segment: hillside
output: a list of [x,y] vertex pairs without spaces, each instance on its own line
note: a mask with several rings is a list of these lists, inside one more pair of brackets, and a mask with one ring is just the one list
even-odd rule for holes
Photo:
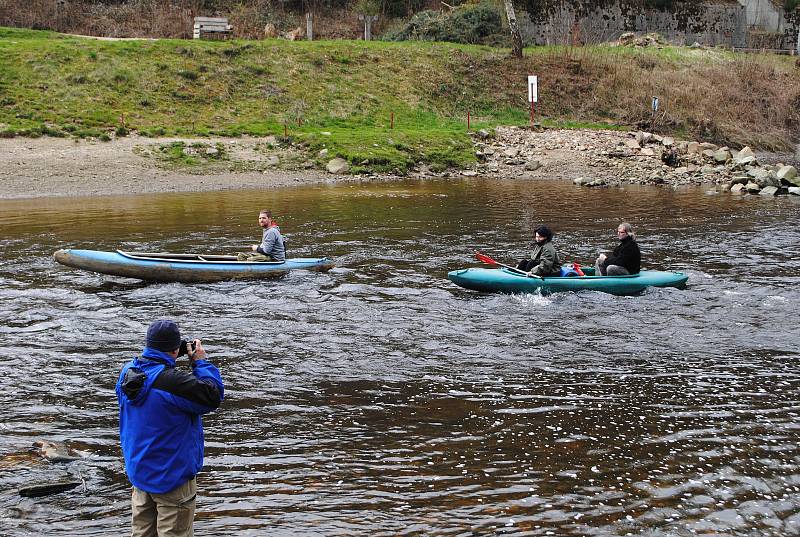
[[[724,51],[681,48],[586,47],[582,48],[544,47],[526,49],[523,61],[511,59],[505,49],[426,42],[282,41],[99,40],[38,31],[0,28],[0,136],[72,136],[108,138],[134,131],[147,136],[182,135],[284,135],[316,152],[325,145],[330,155],[339,154],[355,165],[355,170],[405,170],[422,160],[438,167],[466,165],[475,159],[466,126],[468,112],[472,129],[528,122],[526,75],[539,74],[538,119],[546,125],[646,125],[649,130],[725,144],[779,150],[788,148],[800,135],[800,70],[792,57],[733,55]],[[652,95],[660,96],[660,114],[651,119],[650,104]]]

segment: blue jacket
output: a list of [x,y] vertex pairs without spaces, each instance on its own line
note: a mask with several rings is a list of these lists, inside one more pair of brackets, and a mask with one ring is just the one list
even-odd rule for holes
[[218,369],[205,359],[193,362],[192,373],[176,369],[174,359],[168,354],[146,347],[141,356],[134,359],[123,367],[116,385],[120,414],[120,438],[127,474],[132,484],[143,491],[157,494],[166,493],[194,477],[203,466],[204,438],[201,415],[212,411],[218,407],[224,396],[224,386]]

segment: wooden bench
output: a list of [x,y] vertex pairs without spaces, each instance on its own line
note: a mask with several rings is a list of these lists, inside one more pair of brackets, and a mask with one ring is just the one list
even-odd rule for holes
[[228,18],[200,17],[194,17],[193,39],[200,39],[206,37],[224,39],[230,36],[233,28],[228,22]]

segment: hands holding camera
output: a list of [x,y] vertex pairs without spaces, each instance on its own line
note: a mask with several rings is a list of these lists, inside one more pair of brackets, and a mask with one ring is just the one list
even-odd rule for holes
[[207,354],[203,347],[200,339],[195,339],[190,341],[184,339],[182,342],[179,350],[178,357],[185,355],[189,357],[192,362],[199,360],[207,359]]

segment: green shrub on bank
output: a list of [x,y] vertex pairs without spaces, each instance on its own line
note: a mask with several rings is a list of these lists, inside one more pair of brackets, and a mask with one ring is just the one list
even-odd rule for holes
[[467,44],[487,44],[491,45],[504,44],[506,39],[503,29],[501,14],[496,6],[487,2],[474,5],[468,5],[460,6],[448,13],[442,13],[435,11],[422,11],[413,16],[406,25],[399,29],[389,32],[384,36],[384,40],[395,41],[417,40],[428,41],[442,41]]

